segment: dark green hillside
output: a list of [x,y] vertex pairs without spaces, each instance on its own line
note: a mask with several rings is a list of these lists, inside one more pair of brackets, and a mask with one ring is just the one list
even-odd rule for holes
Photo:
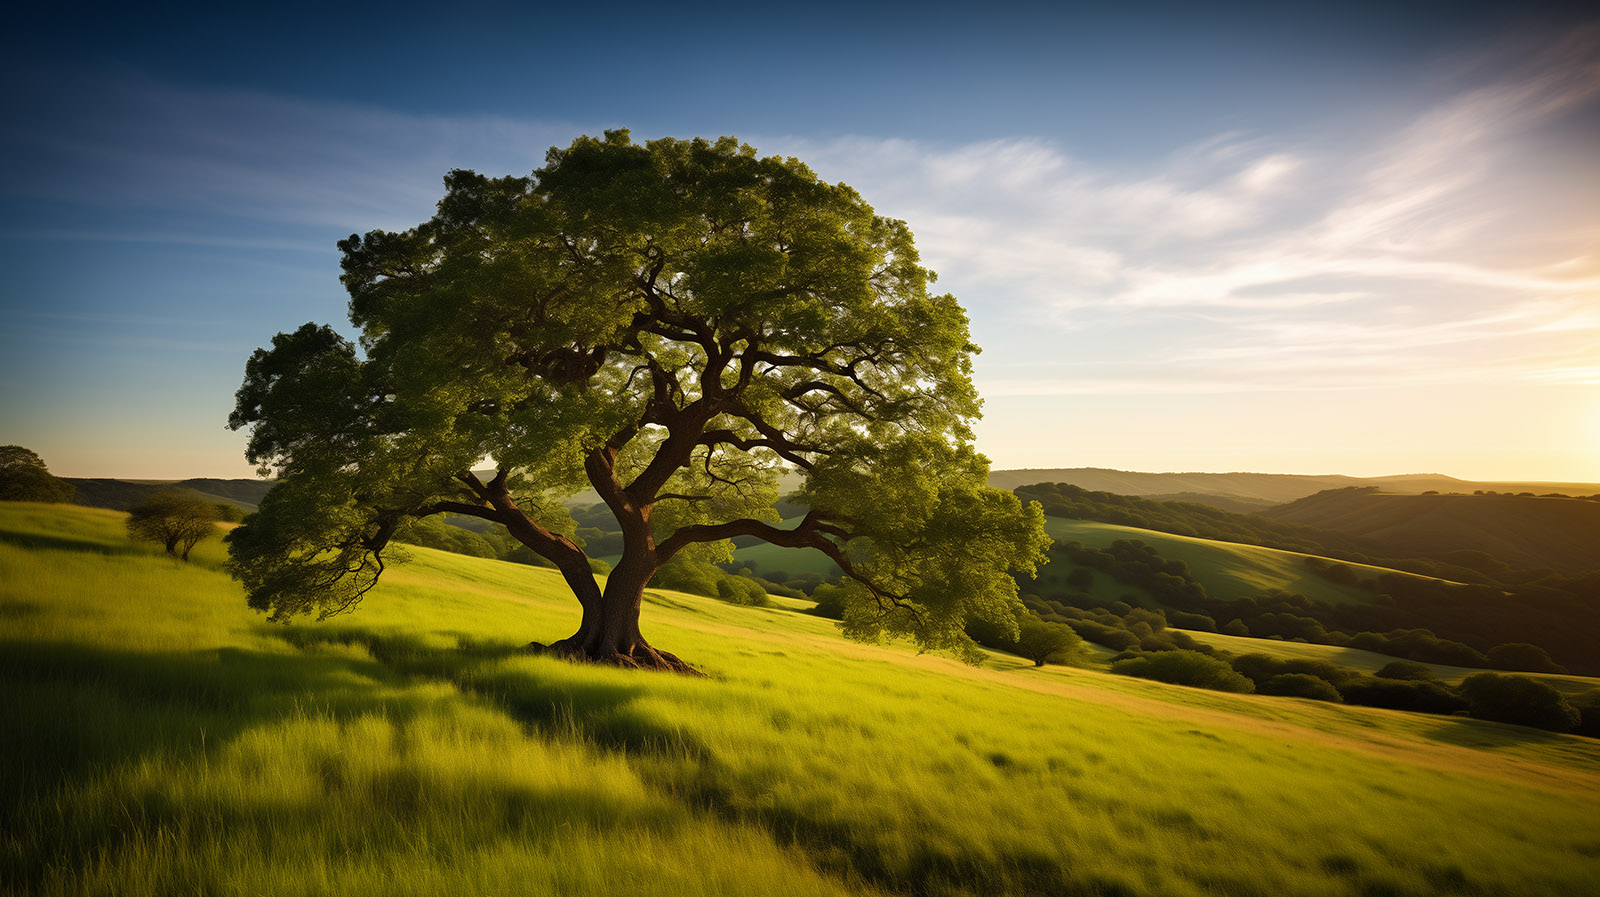
[[1035,469],[993,471],[989,478],[990,485],[1014,490],[1021,486],[1043,483],[1069,483],[1088,490],[1140,496],[1197,493],[1279,503],[1290,501],[1320,490],[1365,484],[1370,481],[1342,475],[1315,476],[1250,473],[1154,473],[1095,468]]
[[1482,552],[1511,567],[1579,572],[1600,569],[1600,501],[1550,496],[1494,494],[1459,494],[1407,495],[1357,488],[1320,492],[1263,514],[1281,523],[1314,527],[1361,540],[1368,550],[1390,556],[1424,556],[1452,560],[1462,551]]
[[117,510],[128,510],[156,492],[173,491],[196,496],[212,502],[233,504],[251,512],[272,485],[271,480],[194,478],[177,481],[132,481],[110,478],[64,478],[76,488],[75,504]]
[[1043,483],[1068,483],[1084,489],[1166,500],[1194,501],[1238,511],[1249,511],[1236,505],[1241,502],[1283,504],[1329,489],[1375,486],[1392,493],[1456,492],[1491,491],[1516,493],[1584,495],[1600,493],[1600,484],[1551,482],[1478,482],[1462,480],[1439,474],[1413,474],[1362,478],[1340,475],[1303,475],[1251,473],[1150,473],[1097,468],[1072,468],[1064,469],[1028,469],[992,471],[988,482],[995,487],[1009,489]]
[[[1489,655],[1501,644],[1535,644],[1573,671],[1596,672],[1600,645],[1600,574],[1562,576],[1539,570],[1515,570],[1487,555],[1458,552],[1440,561],[1358,551],[1371,546],[1344,535],[1253,515],[1233,514],[1210,507],[1091,492],[1063,483],[1017,488],[1018,497],[1042,502],[1058,541],[1078,541],[1105,548],[1116,540],[1138,540],[1156,548],[1162,561],[1180,561],[1205,595],[1178,588],[1157,597],[1159,605],[1206,616],[1217,626],[1240,620],[1243,634],[1303,639],[1323,644],[1354,645],[1414,659],[1481,667],[1494,665]],[[1036,595],[1076,605],[1084,603],[1065,579],[1079,563],[1063,568],[1054,549],[1052,563],[1035,583],[1022,585]],[[1138,578],[1120,577],[1127,585],[1144,585]]]

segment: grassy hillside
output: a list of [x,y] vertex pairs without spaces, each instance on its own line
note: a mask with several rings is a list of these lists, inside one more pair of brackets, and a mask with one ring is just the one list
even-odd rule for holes
[[576,610],[550,571],[420,550],[348,617],[271,627],[247,610],[236,586],[218,571],[220,544],[204,544],[187,567],[125,541],[115,512],[0,504],[0,725],[1,891],[8,894],[996,894],[1580,894],[1600,877],[1600,742],[1518,728],[1301,701],[1197,691],[1084,670],[1034,669],[1011,657],[979,669],[904,650],[842,642],[827,621],[778,609],[749,609],[667,592],[653,595],[643,624],[653,641],[705,667],[705,680],[578,666],[516,653],[518,644],[561,636],[576,625]]
[[[1354,585],[1339,585],[1315,574],[1306,564],[1306,554],[1248,545],[1162,533],[1155,531],[1096,522],[1045,517],[1046,531],[1058,542],[1076,541],[1093,548],[1104,548],[1119,540],[1139,540],[1154,547],[1164,559],[1183,561],[1211,597],[1227,600],[1255,596],[1274,590],[1293,592],[1331,604],[1372,602],[1373,594]],[[1398,571],[1353,563],[1345,563],[1360,579]]]
[[1553,497],[1454,494],[1416,495],[1356,490],[1342,490],[1318,494],[1264,513],[1283,522],[1312,526],[1360,538],[1392,555],[1413,554],[1440,556],[1462,549],[1482,551],[1513,567],[1548,568],[1572,572],[1600,569],[1600,502]]

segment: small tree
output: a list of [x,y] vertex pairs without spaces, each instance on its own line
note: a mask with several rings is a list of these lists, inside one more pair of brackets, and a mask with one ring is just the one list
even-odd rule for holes
[[194,546],[206,538],[216,533],[217,507],[200,498],[175,492],[157,492],[130,510],[127,525],[131,536],[137,540],[161,543],[168,554],[187,560]]
[[29,501],[59,503],[72,501],[75,496],[75,487],[49,473],[45,464],[38,454],[21,446],[0,446],[0,501]]
[[1481,673],[1467,677],[1459,687],[1462,696],[1469,702],[1471,715],[1476,718],[1510,723],[1561,732],[1567,732],[1577,727],[1581,720],[1581,713],[1565,700],[1561,694],[1548,684],[1527,677],[1489,673]]
[[1038,668],[1048,663],[1069,664],[1082,655],[1084,641],[1073,628],[1064,624],[1029,618],[1020,624],[1020,634],[1017,642],[1016,653],[1033,661]]

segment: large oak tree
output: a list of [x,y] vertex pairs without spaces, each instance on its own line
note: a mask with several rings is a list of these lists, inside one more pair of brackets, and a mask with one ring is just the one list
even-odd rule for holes
[[[280,478],[255,514],[229,536],[231,570],[248,588],[251,605],[278,618],[345,611],[373,587],[385,565],[385,550],[410,519],[448,512],[492,520],[559,569],[583,610],[578,630],[551,646],[563,654],[625,665],[686,669],[675,656],[649,646],[638,628],[643,590],[658,568],[677,555],[725,559],[736,535],[824,552],[845,572],[845,631],[857,639],[907,635],[923,647],[974,655],[963,621],[975,615],[1013,628],[1019,605],[1012,572],[1031,574],[1046,545],[1039,508],[986,485],[987,461],[970,447],[977,411],[967,319],[954,296],[933,294],[905,223],[877,216],[851,187],[823,183],[799,160],[761,157],[733,139],[633,143],[625,130],[555,149],[531,177],[489,178],[470,171],[451,171],[435,217],[404,232],[375,231],[340,242],[351,320],[361,331],[359,348],[326,326],[306,325],[251,356],[230,425],[249,430],[248,457]],[[591,486],[616,516],[625,548],[602,588],[559,499]],[[797,499],[809,509],[797,526],[783,528],[773,510],[779,474],[788,468],[804,475]],[[493,474],[475,475],[486,457]]]

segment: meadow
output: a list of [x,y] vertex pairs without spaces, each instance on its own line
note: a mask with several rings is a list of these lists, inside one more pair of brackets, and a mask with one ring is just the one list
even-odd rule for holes
[[705,679],[582,666],[517,651],[575,629],[576,606],[552,571],[419,549],[351,614],[322,623],[264,624],[221,570],[221,543],[202,543],[187,566],[127,540],[116,511],[0,503],[0,689],[4,695],[0,894],[857,894],[1272,895],[1581,894],[1600,881],[1600,742],[1509,726],[1272,697],[1219,694],[996,655],[981,668],[891,645],[857,645],[791,603],[756,609],[670,592],[652,591],[642,624],[651,641],[702,667]]
[[[1372,602],[1372,593],[1358,586],[1335,583],[1313,572],[1306,564],[1307,554],[1253,545],[1199,538],[1093,521],[1045,517],[1046,532],[1058,542],[1077,541],[1088,547],[1105,549],[1118,540],[1140,540],[1156,549],[1162,558],[1186,563],[1195,579],[1205,583],[1209,596],[1224,600],[1253,597],[1276,590],[1301,594],[1312,600],[1334,604]],[[1389,568],[1335,560],[1327,561],[1348,566],[1359,580],[1384,575],[1416,576]],[[1065,571],[1072,565],[1057,561]]]

